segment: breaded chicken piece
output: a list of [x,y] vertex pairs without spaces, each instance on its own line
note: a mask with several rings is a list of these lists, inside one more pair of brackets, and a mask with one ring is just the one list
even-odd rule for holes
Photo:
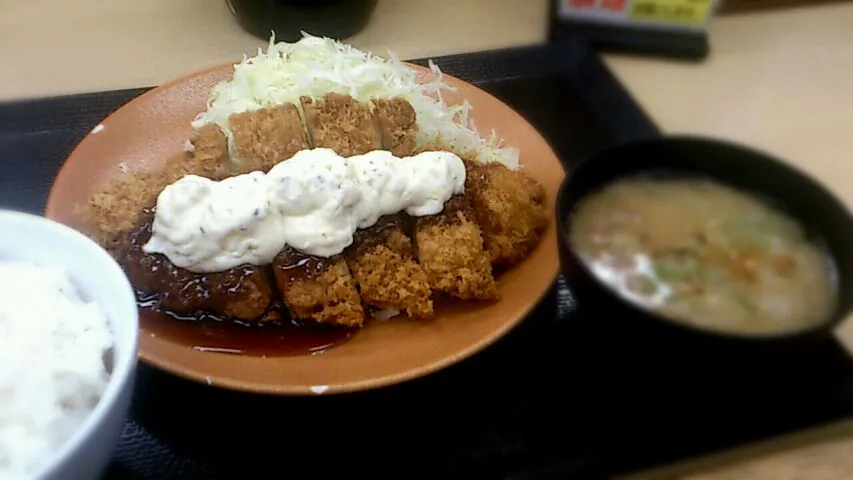
[[495,300],[499,297],[488,254],[484,250],[480,228],[475,221],[470,201],[464,194],[452,198],[445,203],[443,211],[436,215],[420,217],[416,220],[415,234],[420,264],[426,272],[431,286],[434,291],[462,299]]
[[300,320],[309,320],[317,323],[350,327],[359,327],[363,325],[365,315],[354,280],[343,257],[319,258],[304,255],[289,247],[285,247],[276,257],[271,265],[281,296],[293,317]]
[[389,151],[396,156],[400,157],[414,155],[416,146],[415,144],[417,132],[416,113],[410,102],[398,97],[394,97],[390,99],[372,99],[372,104],[374,117],[380,136],[382,148]]
[[497,268],[505,268],[520,262],[536,248],[542,233],[548,225],[548,214],[545,204],[545,188],[521,170],[514,171],[499,163],[477,164],[466,162],[466,178],[465,191],[470,198],[484,237],[484,244],[493,265]]
[[230,170],[227,138],[217,124],[207,124],[196,130],[190,140],[193,147],[191,155],[192,159],[189,168],[191,173],[216,180],[220,180],[230,175]]
[[272,287],[263,266],[243,265],[220,273],[194,273],[176,266],[162,254],[146,254],[141,248],[150,239],[153,216],[148,215],[139,229],[132,233],[122,252],[117,255],[134,286],[145,296],[155,296],[159,307],[164,310],[181,315],[191,315],[204,312],[246,321],[261,320],[272,304]]
[[232,159],[231,174],[235,175],[257,170],[267,171],[278,163],[290,158],[298,151],[309,147],[302,121],[297,108],[294,104],[287,103],[279,106],[234,114],[229,117],[229,123],[233,136],[233,145],[236,159]]
[[426,273],[414,260],[411,240],[403,233],[403,215],[394,215],[381,218],[374,226],[356,232],[354,243],[345,253],[350,270],[357,283],[362,300],[368,305],[381,310],[394,310],[405,313],[412,318],[425,318],[433,315],[433,304],[431,298],[431,290]]
[[328,93],[324,97],[313,100],[307,97],[301,97],[301,105],[303,109],[310,140],[314,148],[330,148],[343,157],[363,154],[380,147],[380,138],[374,126],[369,107],[348,96],[335,93]]

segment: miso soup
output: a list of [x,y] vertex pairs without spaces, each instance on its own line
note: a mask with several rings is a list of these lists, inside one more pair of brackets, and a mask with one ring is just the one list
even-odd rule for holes
[[811,240],[798,222],[755,197],[711,180],[648,178],[639,177],[619,180],[588,196],[576,209],[569,224],[569,241],[593,273],[628,300],[674,320],[707,329],[737,334],[764,334],[788,332],[810,328],[827,320],[835,307],[837,294],[834,268],[823,248]]

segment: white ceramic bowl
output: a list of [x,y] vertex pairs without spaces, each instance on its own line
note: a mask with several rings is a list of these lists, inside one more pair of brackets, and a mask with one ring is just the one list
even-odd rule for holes
[[99,303],[108,316],[115,335],[113,353],[113,367],[108,385],[97,406],[73,436],[45,462],[37,478],[48,480],[97,478],[107,466],[114,448],[121,434],[131,400],[137,360],[138,328],[138,312],[133,290],[123,271],[109,254],[86,236],[66,226],[39,216],[0,210],[0,259],[29,261],[36,264],[58,266],[64,269],[86,298]]

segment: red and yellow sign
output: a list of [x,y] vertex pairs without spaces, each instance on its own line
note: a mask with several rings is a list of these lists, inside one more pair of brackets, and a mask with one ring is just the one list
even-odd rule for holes
[[576,8],[584,8],[595,9],[614,12],[621,12],[625,9],[627,0],[567,0],[568,6]]
[[687,25],[700,25],[706,22],[716,2],[715,0],[561,0],[561,14],[565,16],[575,16],[583,18],[593,18],[603,21],[611,21],[623,23],[649,22]]
[[689,24],[702,24],[708,15],[712,5],[712,0],[633,0],[631,8],[630,18],[641,20],[650,20],[670,23]]

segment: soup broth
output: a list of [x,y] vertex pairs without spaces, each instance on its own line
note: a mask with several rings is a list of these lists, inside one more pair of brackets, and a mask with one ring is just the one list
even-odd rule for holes
[[760,334],[788,332],[809,328],[827,320],[835,306],[836,292],[833,267],[823,249],[809,239],[799,223],[754,197],[710,180],[694,179],[632,178],[614,182],[585,199],[572,215],[569,231],[570,242],[594,274],[617,290],[626,299],[672,319],[699,327],[736,334]]

